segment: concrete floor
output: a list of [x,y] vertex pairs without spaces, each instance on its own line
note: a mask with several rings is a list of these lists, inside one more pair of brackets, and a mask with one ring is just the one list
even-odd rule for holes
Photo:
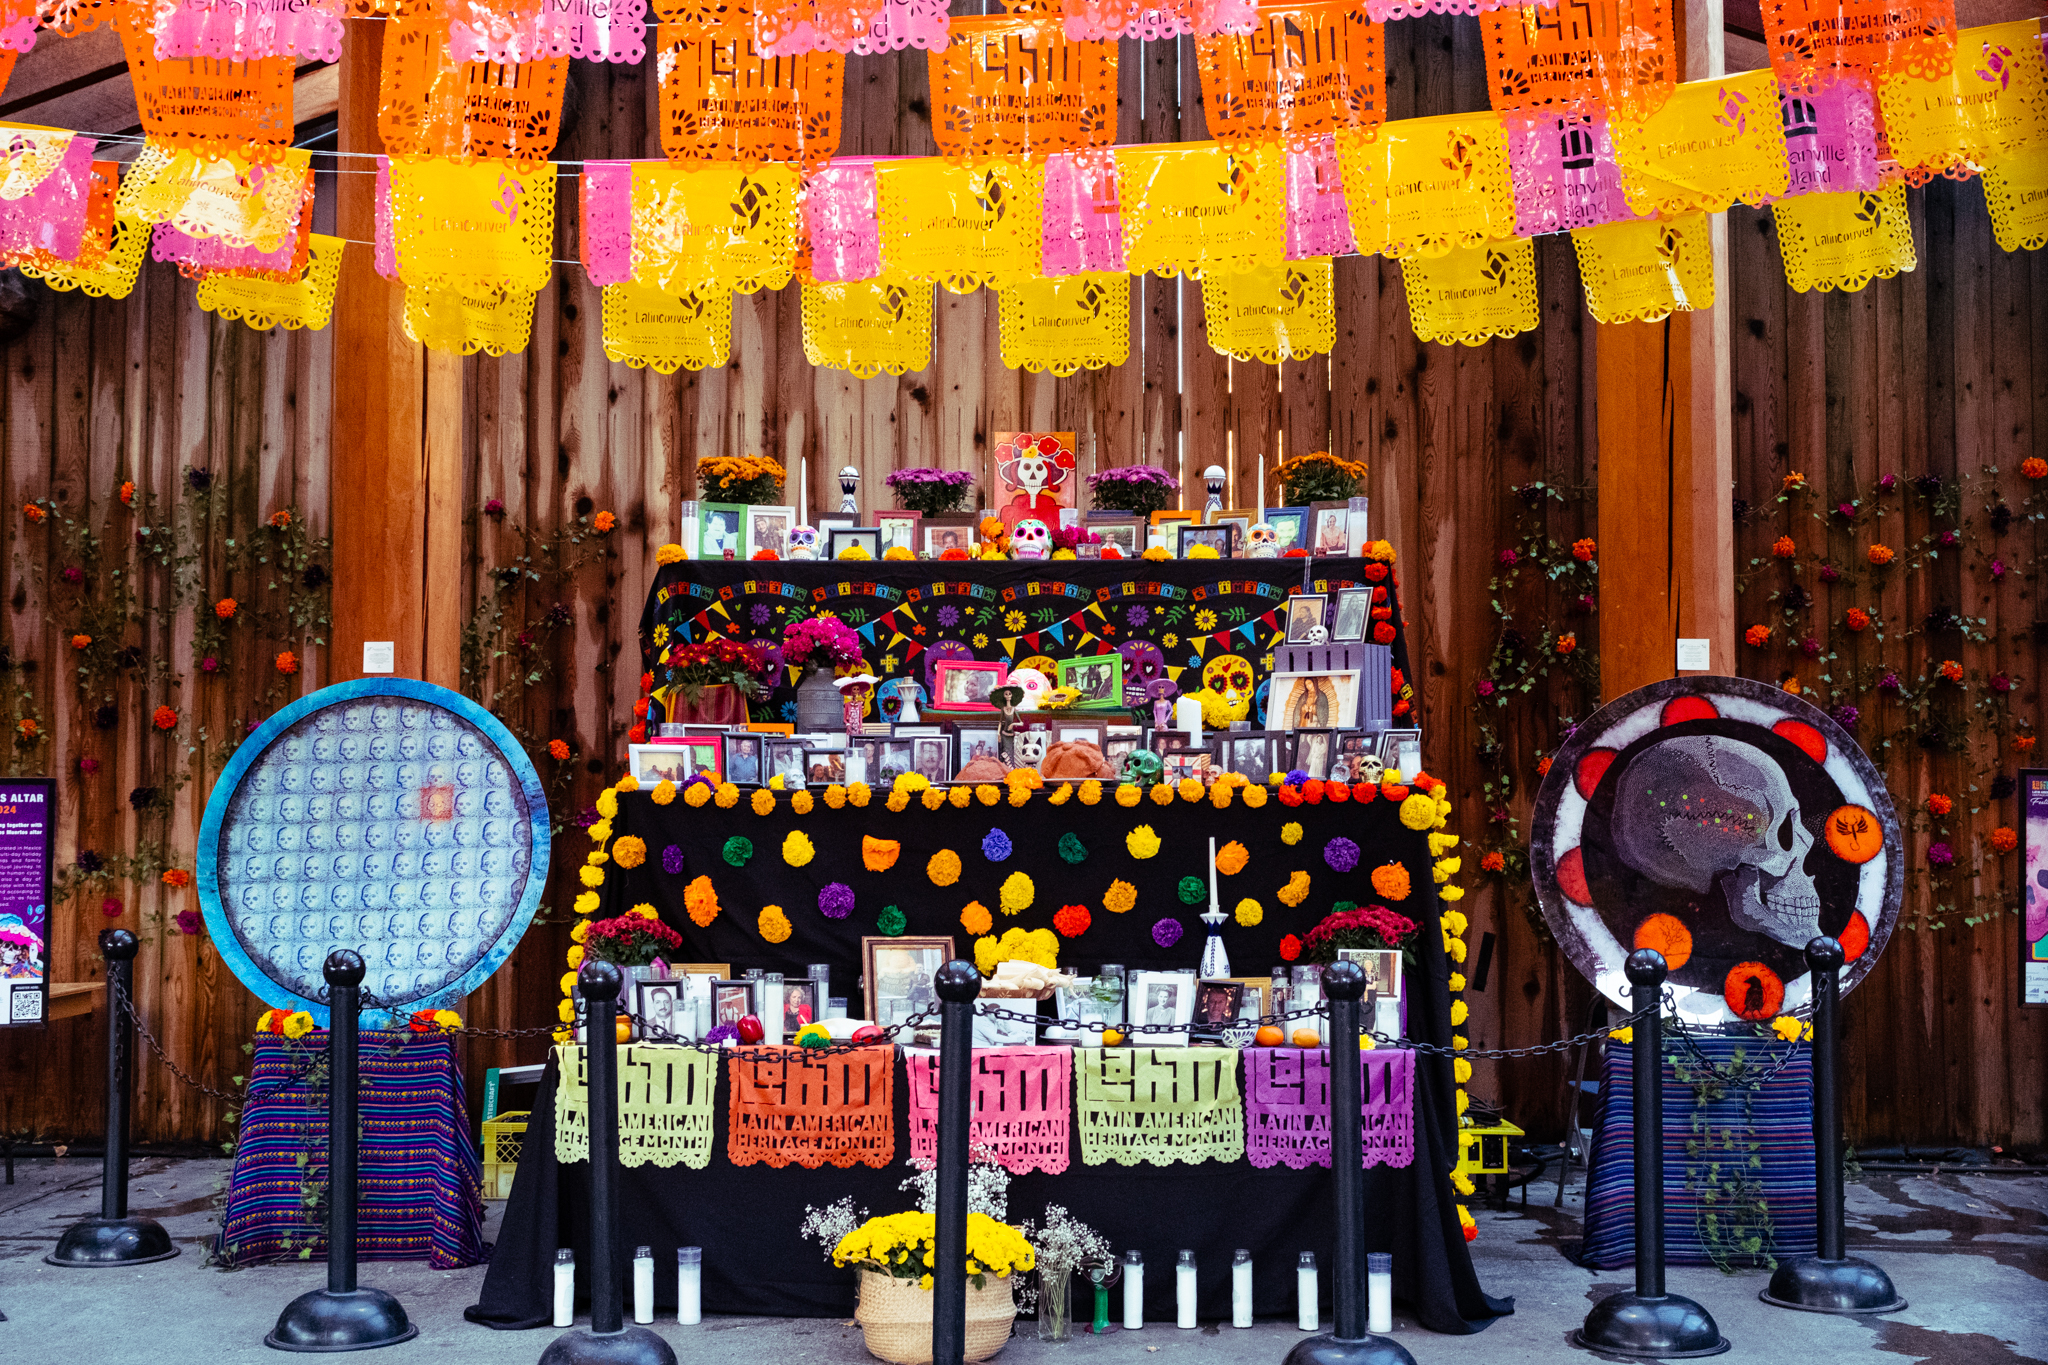
[[[1991,1365],[2048,1359],[2048,1177],[1941,1172],[1927,1175],[1870,1174],[1850,1191],[1850,1246],[1886,1268],[1912,1306],[1888,1318],[1853,1320],[1770,1309],[1756,1301],[1765,1276],[1674,1268],[1670,1287],[1707,1305],[1732,1343],[1729,1365],[1905,1365]],[[325,1281],[320,1263],[219,1272],[202,1267],[201,1247],[212,1231],[211,1202],[227,1163],[150,1158],[136,1162],[130,1206],[163,1222],[186,1251],[175,1260],[130,1271],[65,1271],[41,1263],[62,1228],[97,1209],[98,1169],[91,1161],[20,1161],[16,1185],[0,1191],[0,1362],[15,1365],[144,1362],[148,1365],[275,1365],[261,1339],[290,1298]],[[1579,1235],[1576,1190],[1559,1211],[1548,1207],[1554,1186],[1539,1185],[1528,1209],[1476,1210],[1481,1226],[1474,1257],[1488,1292],[1516,1298],[1517,1312],[1476,1337],[1441,1337],[1397,1316],[1397,1338],[1421,1365],[1509,1365],[1590,1359],[1565,1343],[1592,1301],[1633,1285],[1630,1272],[1589,1272],[1567,1261],[1559,1248]],[[475,1300],[482,1268],[440,1273],[413,1263],[364,1266],[362,1282],[398,1293],[421,1332],[415,1341],[373,1358],[461,1365],[536,1361],[553,1332],[499,1333],[466,1324],[460,1311]],[[1048,1346],[1021,1335],[1000,1356],[1011,1365],[1280,1361],[1301,1334],[1279,1324],[1182,1332],[1155,1323],[1144,1330]],[[801,1361],[848,1365],[867,1360],[858,1328],[840,1320],[716,1319],[694,1328],[659,1326],[686,1365]]]

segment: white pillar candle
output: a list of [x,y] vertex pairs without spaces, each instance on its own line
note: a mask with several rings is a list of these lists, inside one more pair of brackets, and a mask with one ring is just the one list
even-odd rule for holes
[[1299,1257],[1297,1275],[1297,1324],[1300,1331],[1313,1332],[1319,1328],[1319,1295],[1318,1272],[1313,1252],[1303,1251]]
[[763,1042],[768,1045],[779,1045],[783,1043],[783,975],[779,973],[764,973],[761,979],[760,996],[757,1006],[759,1019],[763,1029]]
[[574,1322],[575,1287],[573,1250],[561,1247],[558,1251],[554,1271],[554,1287],[553,1326],[560,1328],[571,1327]]
[[1253,1304],[1252,1257],[1248,1249],[1238,1249],[1234,1254],[1232,1266],[1232,1324],[1234,1328],[1250,1328],[1253,1324]]
[[643,1325],[650,1324],[654,1321],[654,1264],[651,1246],[642,1245],[636,1248],[633,1264],[633,1291],[634,1323]]
[[701,1247],[678,1247],[678,1322],[686,1326],[701,1322],[701,1270],[702,1252]]
[[1174,707],[1174,719],[1175,727],[1185,732],[1189,738],[1188,743],[1190,748],[1200,747],[1202,740],[1202,718],[1201,703],[1193,698],[1184,696],[1176,700]]
[[1392,1303],[1392,1258],[1390,1253],[1368,1253],[1368,1331],[1377,1334],[1389,1333],[1393,1330]]
[[1125,1253],[1123,1269],[1123,1329],[1128,1330],[1141,1330],[1144,1324],[1144,1267],[1141,1253],[1135,1249]]
[[1176,1273],[1177,1326],[1182,1329],[1192,1329],[1197,1327],[1197,1270],[1194,1250],[1184,1249],[1179,1252]]

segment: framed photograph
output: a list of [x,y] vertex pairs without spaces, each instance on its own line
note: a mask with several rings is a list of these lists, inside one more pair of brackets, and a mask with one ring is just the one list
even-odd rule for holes
[[920,553],[919,528],[923,513],[913,510],[892,509],[873,513],[882,553],[900,546],[915,555]]
[[1180,1032],[1133,1035],[1133,1045],[1155,1047],[1188,1046],[1187,1029],[1194,1017],[1196,981],[1182,972],[1133,972],[1126,1005],[1130,1022],[1136,1024],[1178,1026]]
[[1271,674],[1267,715],[1269,728],[1276,729],[1323,728],[1350,729],[1356,724],[1362,676],[1360,669],[1328,672]]
[[1226,525],[1232,527],[1232,535],[1229,553],[1230,557],[1244,557],[1248,548],[1249,528],[1261,520],[1259,508],[1244,509],[1221,509],[1207,517],[1207,525]]
[[1207,980],[1228,980],[1243,988],[1236,1018],[1247,1021],[1256,1021],[1267,1014],[1267,997],[1270,993],[1271,981],[1265,977],[1247,977],[1243,978],[1213,978]]
[[1071,985],[1055,988],[1055,1002],[1060,1019],[1080,1020],[1082,1027],[1078,1032],[1067,1031],[1048,1025],[1045,1031],[1046,1039],[1069,1039],[1083,1047],[1102,1047],[1102,1031],[1123,1023],[1121,993],[1122,982],[1111,979],[1114,990],[1097,991],[1097,978],[1079,977]]
[[1189,777],[1207,784],[1216,776],[1213,753],[1205,749],[1182,748],[1162,755],[1163,765],[1162,780],[1176,783]]
[[977,725],[963,723],[956,727],[957,744],[952,764],[953,778],[968,765],[982,759],[1000,758],[999,731],[995,724]]
[[1279,764],[1276,741],[1284,742],[1285,735],[1271,732],[1254,731],[1218,733],[1215,738],[1217,766],[1223,770],[1240,774],[1253,784],[1263,786]]
[[1068,716],[1059,712],[1041,714],[1039,719],[1051,732],[1049,743],[1084,742],[1093,744],[1107,756],[1107,745],[1108,722],[1100,719],[1092,720]]
[[1354,731],[1336,733],[1328,780],[1354,783],[1361,781],[1376,780],[1378,763],[1376,736]]
[[866,1019],[881,1025],[901,1024],[913,1015],[938,1006],[933,980],[939,968],[954,957],[952,936],[863,936],[861,943]]
[[1007,666],[1000,662],[985,662],[948,659],[939,661],[935,666],[934,679],[937,706],[945,708],[991,711],[995,709],[990,700],[990,692],[1007,681]]
[[698,558],[704,560],[733,560],[746,558],[745,541],[748,509],[745,505],[701,502],[699,508]]
[[977,540],[976,519],[969,514],[945,514],[922,518],[918,527],[923,557],[937,560],[947,549],[959,549],[972,554]]
[[782,1016],[782,1035],[785,1043],[793,1043],[797,1031],[806,1025],[822,1018],[822,1006],[819,997],[819,982],[814,979],[786,978],[781,987],[781,1000],[769,1002],[769,1007],[780,1011]]
[[1327,780],[1330,776],[1334,730],[1313,728],[1293,731],[1291,752],[1288,760],[1290,768],[1303,771],[1309,779]]
[[881,556],[880,531],[873,527],[850,526],[846,527],[834,527],[826,532],[826,558],[836,560],[843,551],[856,546],[866,551],[871,559],[879,560]]
[[1112,652],[1104,654],[1057,661],[1058,686],[1076,688],[1082,695],[1083,701],[1121,705],[1124,657],[1121,653]]
[[844,784],[847,780],[847,767],[848,751],[844,749],[821,749],[808,747],[803,750],[803,761],[806,784],[821,785]]
[[755,979],[715,981],[711,983],[712,1025],[736,1024],[743,1016],[758,1015],[756,993],[759,984]]
[[679,979],[636,982],[634,1009],[642,1021],[642,1038],[662,1042],[672,1041],[687,1042],[696,1041],[695,1012],[687,998],[688,981]]
[[743,726],[734,727],[734,733],[742,732],[766,735],[791,735],[795,732],[793,724],[786,722],[771,722],[769,723],[749,723]]
[[1386,730],[1378,733],[1376,752],[1384,769],[1399,772],[1402,783],[1409,781],[1422,771],[1420,752],[1421,744],[1421,730],[1413,728]]
[[1237,980],[1224,978],[1205,978],[1198,981],[1195,993],[1194,1022],[1197,1028],[1208,1030],[1220,1029],[1238,1018],[1242,1009],[1245,986]]
[[1291,644],[1314,643],[1310,638],[1316,627],[1324,626],[1327,594],[1299,593],[1287,598],[1286,642]]
[[629,769],[642,787],[650,787],[666,780],[681,784],[699,773],[722,773],[723,743],[727,737],[722,735],[702,735],[664,743],[629,746]]
[[1149,525],[1153,528],[1170,528],[1183,523],[1192,524],[1200,524],[1202,513],[1195,509],[1162,509],[1149,513]]
[[1279,555],[1292,548],[1307,548],[1310,541],[1310,529],[1311,509],[1306,507],[1272,508],[1266,510],[1265,519],[1276,531],[1275,549]]
[[1187,558],[1191,550],[1200,545],[1214,549],[1220,557],[1230,557],[1233,529],[1230,525],[1204,526],[1189,521],[1174,524],[1174,529],[1177,534],[1176,557]]
[[1121,776],[1129,756],[1144,747],[1144,728],[1136,725],[1107,725],[1100,745],[1105,758]]
[[772,551],[779,560],[787,558],[789,530],[797,524],[794,506],[749,506],[746,512],[745,551],[741,558],[751,559],[756,552],[764,549]]
[[736,733],[724,738],[724,775],[728,781],[741,785],[762,785],[765,781],[762,768],[766,740],[764,736],[748,733]]
[[1329,637],[1334,642],[1360,642],[1364,640],[1369,621],[1374,589],[1369,587],[1340,590]]
[[956,770],[952,760],[953,748],[951,738],[943,734],[913,737],[907,741],[911,750],[912,769],[935,786],[950,782]]
[[1164,760],[1174,754],[1180,753],[1190,748],[1189,736],[1185,731],[1176,729],[1152,730],[1146,746]]
[[765,743],[763,759],[764,767],[762,786],[777,775],[783,779],[785,788],[791,790],[801,789],[806,786],[805,744],[803,739],[793,736],[769,736]]
[[1402,991],[1402,956],[1398,949],[1338,949],[1338,959],[1357,963],[1364,972],[1366,979],[1366,994],[1364,998],[1367,1002],[1385,999],[1400,1000]]
[[913,771],[913,740],[908,738],[881,738],[865,737],[860,743],[866,763],[866,780],[872,787],[893,784],[895,778]]
[[1307,547],[1312,555],[1317,557],[1346,555],[1349,543],[1348,502],[1327,501],[1311,503],[1310,532],[1312,536]]
[[1141,555],[1146,545],[1146,522],[1144,518],[1131,514],[1116,512],[1092,512],[1088,514],[1085,524],[1088,530],[1100,536],[1104,544],[1115,545],[1126,558],[1135,558]]

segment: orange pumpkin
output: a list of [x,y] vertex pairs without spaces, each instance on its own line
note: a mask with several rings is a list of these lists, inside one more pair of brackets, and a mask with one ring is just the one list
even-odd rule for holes
[[1256,1045],[1262,1047],[1278,1047],[1284,1042],[1284,1033],[1278,1026],[1269,1024],[1260,1027],[1257,1031],[1255,1037]]
[[1728,971],[1724,984],[1724,996],[1731,1011],[1739,1017],[1752,1020],[1768,1020],[1779,1014],[1784,998],[1784,984],[1777,974],[1762,963],[1745,961]]
[[1856,865],[1867,863],[1883,849],[1883,832],[1881,824],[1873,812],[1860,805],[1848,804],[1840,807],[1828,817],[1825,827],[1825,836],[1830,849],[1846,862]]
[[1680,919],[1668,913],[1657,913],[1649,916],[1639,925],[1634,935],[1633,946],[1637,949],[1653,949],[1663,956],[1669,970],[1675,972],[1685,965],[1693,952],[1693,941],[1689,929]]

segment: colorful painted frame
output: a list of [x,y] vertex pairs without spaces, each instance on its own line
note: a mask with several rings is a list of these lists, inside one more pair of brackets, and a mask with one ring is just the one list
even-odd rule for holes
[[[698,558],[706,560],[742,559],[746,558],[748,511],[747,505],[701,502],[698,511]],[[721,531],[715,540],[712,534],[713,519],[718,519]]]
[[[992,690],[1007,683],[1008,666],[1000,661],[990,662],[947,659],[935,664],[933,686],[934,698],[933,705],[948,710],[995,711],[996,707],[985,699]],[[947,697],[947,684],[952,677],[965,675],[988,675],[986,686],[977,686],[978,694],[983,700],[960,700]]]
[[[1124,656],[1120,653],[1112,651],[1101,655],[1090,655],[1056,661],[1057,682],[1060,687],[1073,687],[1083,692],[1083,701],[1098,701],[1120,706],[1123,686]],[[1077,676],[1085,669],[1091,670],[1106,666],[1110,671],[1111,681],[1106,691],[1099,692],[1082,688],[1079,683],[1069,679]],[[1047,713],[1055,719],[1058,713]]]

